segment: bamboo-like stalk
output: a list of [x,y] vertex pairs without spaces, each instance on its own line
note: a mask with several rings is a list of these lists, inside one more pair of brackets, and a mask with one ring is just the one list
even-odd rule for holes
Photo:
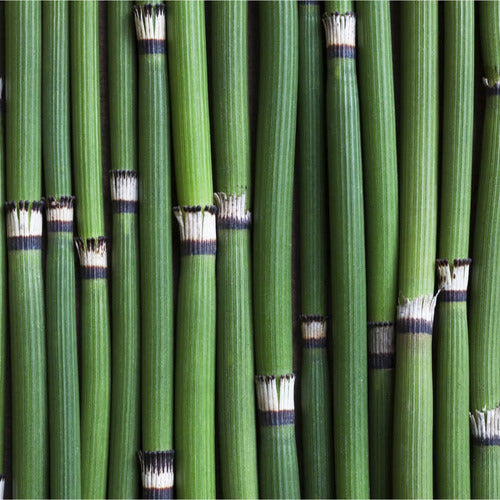
[[394,327],[397,292],[398,224],[397,156],[393,76],[390,4],[386,1],[357,3],[360,106],[363,144],[363,174],[366,229],[367,302],[369,369],[370,490],[373,498],[390,498],[392,489],[392,425],[394,377]]
[[215,496],[215,303],[215,262],[216,244],[215,207],[211,205],[213,197],[210,138],[204,2],[173,2],[168,2],[167,13],[169,61],[172,103],[172,122],[178,202],[180,206],[174,210],[179,223],[181,243],[181,265],[178,296],[175,372],[176,466],[176,491],[179,498],[211,497]]
[[469,315],[470,341],[470,414],[472,447],[471,464],[471,491],[474,498],[500,498],[500,329],[498,321],[500,305],[500,196],[500,47],[497,43],[500,39],[500,6],[495,2],[484,2],[479,6],[482,53],[486,89],[487,93],[485,107],[481,159],[472,255],[474,263],[471,278]]
[[42,154],[41,149],[41,79],[42,15],[40,2],[12,2],[5,5],[6,46],[10,48],[6,55],[6,94],[8,98],[8,110],[6,124],[6,198],[11,201],[6,204],[10,323],[11,345],[12,403],[12,454],[13,496],[31,498],[48,497],[48,423],[46,369],[45,324],[42,265],[42,204],[38,201],[41,197]]
[[335,289],[332,296],[333,357],[333,411],[336,491],[339,497],[369,497],[368,421],[366,290],[363,202],[362,169],[359,108],[355,56],[355,17],[353,13],[324,15],[328,59],[327,68],[327,118],[330,216],[331,276]]
[[142,3],[134,8],[138,44],[139,86],[139,167],[141,208],[140,212],[141,268],[141,302],[143,311],[150,311],[141,317],[142,345],[142,449],[146,450],[141,454],[143,491],[146,498],[154,484],[148,483],[149,471],[155,472],[159,479],[161,495],[168,497],[172,495],[173,481],[173,330],[174,323],[173,298],[171,196],[170,171],[171,167],[170,150],[170,130],[165,31],[165,5],[158,2],[151,5]]
[[318,3],[298,2],[299,34],[298,120],[298,156],[300,196],[300,291],[302,335],[303,341],[301,388],[302,429],[303,441],[303,494],[308,498],[331,498],[333,494],[333,442],[331,412],[331,395],[326,336],[327,287],[327,257],[328,253],[326,203],[326,151],[324,121],[324,49],[320,7]]
[[250,162],[250,140],[248,94],[247,45],[247,2],[213,2],[212,7],[212,67],[217,69],[212,78],[212,111],[214,132],[215,184],[216,189],[218,254],[217,259],[217,365],[218,421],[220,452],[220,473],[223,498],[258,498],[257,449],[254,388],[253,383],[254,369],[251,285],[250,230],[251,217],[249,206],[251,177]]
[[434,288],[434,269],[436,253],[438,131],[438,15],[437,2],[412,2],[401,5],[402,61],[401,123],[400,196],[402,202],[400,206],[399,284],[398,331],[396,342],[396,357],[394,418],[393,495],[399,498],[431,498],[433,493],[433,446],[432,331],[435,305]]
[[54,498],[77,498],[81,496],[80,421],[75,282],[74,248],[73,243],[73,213],[74,199],[71,195],[70,88],[69,75],[69,7],[67,2],[44,2],[43,7],[43,115],[43,148],[45,191],[47,200],[46,213],[47,220],[46,287],[47,353],[48,360],[50,455],[50,492]]
[[441,279],[439,302],[435,358],[436,373],[435,382],[436,423],[435,427],[436,487],[436,496],[440,498],[470,498],[470,449],[468,425],[469,393],[469,355],[466,294],[469,265],[469,241],[472,158],[474,83],[474,2],[447,2],[444,6],[444,21],[445,31],[444,44],[443,135],[440,212],[439,255],[443,260],[437,260],[437,269]]
[[101,153],[99,72],[98,3],[94,1],[76,1],[70,3],[70,44],[73,150],[75,191],[77,200],[76,211],[79,236],[76,240],[80,261],[81,277],[81,451],[82,477],[82,497],[87,498],[103,498],[106,494],[109,442],[110,396],[111,388],[110,337],[107,274],[107,248],[104,231]]
[[291,242],[293,174],[298,76],[298,15],[296,3],[271,1],[259,4],[260,23],[260,76],[255,171],[255,221],[253,255],[256,373],[257,404],[260,424],[259,473],[260,495],[267,498],[298,498],[300,491],[295,434],[294,376],[293,370],[291,286]]
[[108,62],[111,158],[111,194],[113,218],[112,273],[112,378],[110,442],[108,480],[108,496],[112,498],[138,498],[139,491],[137,451],[140,447],[140,403],[141,399],[140,382],[140,331],[138,217],[137,210],[138,203],[137,162],[136,52],[132,2],[109,2],[108,7]]

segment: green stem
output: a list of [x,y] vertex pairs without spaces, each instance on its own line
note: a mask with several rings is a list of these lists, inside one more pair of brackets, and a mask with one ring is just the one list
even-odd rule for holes
[[400,305],[398,309],[398,332],[396,346],[395,402],[394,417],[393,496],[398,497],[433,497],[433,441],[432,332],[435,305],[434,290],[434,267],[436,251],[438,130],[438,14],[437,1],[402,3],[401,15],[402,31],[402,88],[400,182],[400,226],[399,283]]
[[361,139],[355,53],[355,14],[336,15],[324,16],[328,57],[327,88],[327,121],[330,215],[331,272],[335,290],[332,294],[333,359],[333,410],[336,492],[339,497],[369,497],[368,416],[366,290]]
[[81,281],[81,316],[82,320],[81,361],[81,434],[82,498],[104,498],[106,493],[106,485],[108,457],[110,387],[110,345],[107,282],[107,251],[105,238],[90,238],[86,240],[75,238],[80,261]]
[[172,96],[172,125],[178,200],[181,207],[174,210],[180,227],[181,243],[181,264],[178,297],[175,373],[176,463],[176,490],[179,497],[211,497],[215,496],[215,318],[215,256],[216,248],[215,207],[211,206],[213,198],[208,92],[204,6],[202,2],[172,2],[167,7],[168,41]]
[[251,179],[247,60],[247,2],[214,2],[212,6],[212,66],[218,70],[212,79],[215,175],[217,214],[217,360],[218,422],[220,451],[222,495],[227,498],[258,498],[257,452],[254,387],[253,327],[251,293],[250,227],[251,215],[247,210]]
[[113,211],[112,282],[112,377],[110,441],[108,481],[108,496],[112,498],[137,498],[139,494],[137,451],[140,447],[140,403],[141,399],[140,382],[140,342],[138,217],[137,213],[138,191],[136,166],[137,162],[136,61],[135,37],[131,2],[109,2],[108,7],[108,59],[111,157],[111,195]]
[[387,498],[391,496],[392,486],[392,423],[394,346],[393,341],[397,291],[398,231],[398,185],[397,158],[390,8],[389,2],[357,2],[358,26],[359,81],[363,151],[363,170],[366,238],[367,292],[367,316],[369,324],[369,335],[378,336],[380,329],[392,338],[390,345],[391,353],[369,350],[370,360],[386,355],[387,364],[369,364],[370,486],[372,497]]
[[[260,73],[256,157],[254,255],[253,267],[257,388],[257,393],[274,381],[273,390],[256,402],[261,411],[267,411],[263,404],[279,404],[278,408],[272,407],[270,411],[280,411],[283,400],[280,387],[276,387],[276,380],[286,380],[285,385],[291,384],[292,394],[289,411],[294,417],[293,390],[292,311],[291,302],[291,248],[293,173],[296,121],[298,74],[298,13],[296,3],[271,1],[260,3]],[[259,478],[261,496],[297,498],[300,493],[294,422],[295,417],[268,424],[264,421],[260,423]]]
[[138,49],[138,99],[139,137],[139,170],[141,281],[141,308],[150,312],[141,316],[142,345],[142,450],[141,459],[144,496],[153,485],[145,484],[147,470],[153,470],[163,481],[162,494],[171,496],[173,483],[173,369],[173,340],[174,322],[173,299],[171,195],[170,171],[171,167],[170,142],[169,97],[165,40],[165,6],[161,2],[146,6],[142,3],[134,8]]
[[300,266],[301,298],[303,345],[301,388],[301,401],[303,424],[303,459],[304,476],[303,493],[308,498],[329,498],[333,496],[333,443],[331,413],[331,394],[329,383],[328,357],[326,347],[326,323],[325,319],[327,298],[326,285],[328,244],[327,239],[326,184],[324,110],[324,53],[320,5],[299,2],[299,68],[298,91],[298,154],[300,197]]

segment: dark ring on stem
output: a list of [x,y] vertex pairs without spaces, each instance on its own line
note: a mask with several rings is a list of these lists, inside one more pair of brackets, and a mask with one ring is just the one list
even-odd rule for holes
[[143,40],[138,40],[138,47],[139,55],[163,54],[166,52],[165,48],[166,44],[165,40],[149,39]]
[[265,411],[259,410],[259,421],[262,426],[277,426],[295,424],[295,410]]
[[47,221],[47,232],[58,233],[72,233],[73,231],[73,222],[71,221],[54,220],[52,221]]
[[419,318],[405,318],[398,320],[398,332],[401,334],[432,334],[433,326],[433,322]]
[[13,236],[7,238],[7,249],[10,251],[41,250],[42,248],[42,236]]
[[369,362],[369,368],[374,370],[379,369],[390,369],[394,368],[395,364],[395,357],[394,353],[370,353],[368,358]]
[[303,339],[303,347],[308,349],[315,348],[326,348],[327,346],[327,341],[326,337],[321,337],[323,338],[313,338]]
[[355,59],[356,55],[356,48],[352,46],[348,45],[335,45],[327,47],[327,58],[330,59],[336,58]]
[[135,201],[129,200],[112,200],[112,210],[113,214],[134,213],[138,213],[138,202],[134,200]]
[[217,229],[222,230],[243,230],[251,228],[251,219],[243,219],[236,217],[226,217],[224,218],[217,218],[216,225],[217,225]]
[[467,290],[442,290],[440,293],[439,298],[441,302],[467,302]]
[[184,256],[207,255],[216,255],[216,248],[217,246],[216,241],[187,240],[186,240],[181,242],[181,255]]
[[500,446],[500,436],[489,437],[485,437],[473,436],[473,444],[477,446]]
[[83,266],[80,268],[81,272],[81,278],[90,280],[93,279],[107,279],[107,267],[95,266]]

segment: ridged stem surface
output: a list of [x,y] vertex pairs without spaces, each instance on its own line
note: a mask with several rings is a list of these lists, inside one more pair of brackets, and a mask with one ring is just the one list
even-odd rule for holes
[[176,494],[181,498],[215,497],[215,346],[216,340],[215,307],[215,234],[205,235],[205,223],[212,229],[214,213],[212,208],[213,196],[206,49],[205,18],[203,2],[171,2],[167,5],[167,33],[172,104],[172,125],[178,202],[182,208],[177,215],[184,224],[192,222],[200,234],[191,240],[187,227],[181,230],[183,252],[178,293],[175,374],[175,406]]
[[[398,187],[396,131],[392,54],[390,4],[386,1],[357,3],[359,78],[363,153],[363,166],[367,275],[367,318],[370,323],[394,323],[397,291],[398,229]],[[370,366],[369,375],[370,471],[371,496],[378,498],[391,497],[392,485],[392,438],[393,366],[381,369]]]
[[[327,66],[327,133],[330,215],[331,283],[336,287],[332,290],[333,368],[333,411],[336,491],[338,497],[369,497],[367,343],[366,290],[361,139],[356,62],[352,57],[344,57],[341,52],[340,57],[329,55]],[[328,31],[336,20],[347,23],[354,22],[353,15],[343,16],[335,15],[324,19]],[[335,50],[339,46],[332,45],[327,50]]]
[[[255,174],[255,206],[253,260],[256,367],[256,375],[273,375],[279,377],[293,372],[292,330],[291,247],[293,175],[298,75],[298,18],[297,5],[293,2],[273,2],[259,3],[260,35],[260,72]],[[300,492],[294,424],[279,426],[267,426],[260,424],[259,472],[260,494],[264,497],[300,497]]]
[[[250,214],[246,212],[251,194],[249,105],[247,59],[247,2],[214,2],[212,6],[212,67],[217,69],[212,78],[212,100],[215,191],[219,194],[216,199],[219,210],[217,236],[217,364],[218,418],[222,495],[226,498],[258,498],[257,448],[254,387],[253,325],[251,293]],[[230,223],[224,224],[227,219],[222,211],[228,206],[231,200],[242,200],[239,210],[229,214]]]
[[[13,496],[23,498],[48,497],[48,423],[44,299],[41,245],[33,248],[27,242],[31,240],[30,227],[18,228],[21,240],[14,238],[8,255],[10,327],[11,340],[10,344],[12,389],[12,458]],[[30,219],[34,211],[41,220],[40,208],[32,203],[41,199],[42,158],[41,145],[41,89],[42,11],[40,2],[13,2],[5,4],[5,35],[6,45],[9,49],[6,54],[6,110],[6,196],[9,201],[29,200],[30,204],[22,209],[18,207],[10,207],[11,215],[19,222],[21,212]],[[16,245],[17,241],[28,244],[21,248]],[[41,226],[35,231],[41,236]]]
[[[112,201],[113,205],[112,266],[112,381],[110,443],[108,481],[108,496],[112,498],[137,498],[139,494],[139,471],[137,455],[141,440],[140,425],[140,308],[139,297],[139,263],[136,165],[137,161],[137,123],[136,46],[132,2],[123,1],[108,3],[108,67],[110,124]],[[127,186],[133,186],[128,193]],[[119,203],[124,198],[127,203]]]
[[[435,259],[436,255],[438,128],[438,2],[425,2],[405,2],[401,7],[402,56],[400,155],[399,186],[400,190],[399,296],[402,305],[408,300],[418,302],[422,296],[430,297],[434,294]],[[432,334],[419,331],[420,323],[413,323],[410,332],[403,332],[401,324],[397,333],[394,426],[393,491],[394,497],[433,497],[433,404],[432,381]],[[430,317],[411,317],[412,321],[424,319],[432,325],[434,305],[429,305]]]
[[[326,330],[326,324],[323,320],[327,311],[327,261],[328,249],[326,196],[327,192],[326,173],[326,155],[324,111],[325,98],[324,73],[324,47],[320,5],[298,2],[299,30],[298,124],[298,160],[300,195],[300,292],[301,314],[308,316],[318,316]],[[330,378],[325,338],[324,346],[311,348],[304,343],[302,362],[301,393],[302,429],[303,475],[303,494],[308,498],[329,498],[333,496],[333,438],[332,434]]]
[[473,415],[478,411],[483,414],[496,408],[496,424],[489,423],[489,435],[494,439],[487,443],[472,431],[471,484],[473,498],[495,498],[500,496],[500,431],[498,427],[500,395],[500,326],[497,318],[500,307],[500,192],[500,51],[497,45],[500,35],[500,10],[497,2],[485,2],[479,6],[482,50],[486,81],[486,94],[481,159],[473,240],[473,267],[471,277],[469,315],[470,343],[470,409]]
[[[444,68],[441,190],[440,195],[439,247],[438,258],[448,260],[451,273],[455,274],[454,259],[463,259],[469,256],[469,240],[471,197],[474,81],[474,2],[451,2],[444,3]],[[467,319],[467,305],[465,301],[447,302],[441,293],[439,302],[435,357],[436,364],[435,393],[436,416],[435,437],[436,471],[435,475],[436,495],[440,498],[465,498],[470,496],[470,450],[468,412],[469,408],[469,353]]]

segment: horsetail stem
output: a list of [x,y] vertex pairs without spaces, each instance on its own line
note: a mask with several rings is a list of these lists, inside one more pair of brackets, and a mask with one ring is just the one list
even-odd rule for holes
[[500,48],[497,43],[500,38],[500,26],[498,22],[500,7],[497,2],[484,2],[479,7],[483,63],[485,74],[486,96],[481,157],[474,236],[473,254],[474,264],[471,279],[470,302],[469,312],[470,342],[470,414],[472,441],[471,470],[471,484],[472,496],[476,498],[500,498],[500,328],[496,314],[500,308],[500,226],[500,74]]
[[215,207],[211,205],[213,198],[206,49],[204,2],[173,2],[168,3],[167,13],[169,58],[169,66],[171,77],[173,139],[178,200],[181,206],[173,210],[179,223],[181,242],[181,263],[178,296],[175,378],[176,461],[176,490],[179,497],[215,497],[215,329],[215,262],[216,244]]
[[141,399],[140,382],[140,332],[138,220],[137,210],[138,200],[137,165],[136,58],[135,37],[131,2],[109,2],[108,7],[108,62],[111,159],[111,197],[113,210],[112,283],[112,377],[110,441],[108,481],[108,496],[112,498],[137,498],[139,494],[139,478],[136,452],[140,447],[140,403]]
[[432,444],[433,420],[432,371],[432,330],[435,304],[434,291],[434,265],[436,253],[438,124],[438,75],[437,2],[413,2],[402,3],[401,13],[402,33],[402,86],[400,186],[400,228],[398,333],[396,343],[396,366],[394,419],[393,492],[394,497],[432,497],[433,489]]
[[38,201],[41,197],[41,86],[41,33],[42,23],[40,2],[13,2],[5,4],[5,30],[6,44],[9,48],[6,55],[6,94],[8,98],[8,111],[6,117],[6,192],[7,196],[6,219],[9,283],[9,298],[11,343],[12,409],[13,444],[12,453],[13,496],[34,498],[48,496],[48,436],[45,329],[42,262],[42,203]]
[[332,405],[331,399],[326,332],[327,324],[325,317],[317,315],[300,317],[303,343],[302,360],[302,372],[301,405],[303,424],[302,434],[303,438],[304,495],[308,498],[332,498],[334,490],[333,458]]
[[441,182],[439,255],[442,259],[437,261],[437,270],[441,280],[438,315],[438,327],[435,354],[436,369],[435,386],[436,417],[435,434],[436,470],[436,495],[440,498],[470,498],[470,448],[468,426],[469,392],[469,355],[466,296],[470,260],[465,259],[469,253],[469,242],[472,158],[474,83],[474,4],[470,2],[449,2],[444,5],[445,27],[444,50],[444,67],[443,142]]
[[336,492],[339,497],[369,497],[368,436],[366,287],[361,146],[358,94],[355,55],[356,50],[354,13],[327,15],[323,17],[326,35],[328,60],[327,67],[327,118],[331,248],[331,277],[337,288],[332,295],[333,356],[333,410]]
[[[141,462],[144,495],[148,496],[153,483],[148,482],[148,471],[152,471],[163,486],[161,496],[172,496],[173,474],[173,431],[173,325],[174,319],[173,302],[172,248],[171,195],[170,173],[171,169],[169,103],[166,54],[165,5],[161,3],[147,4],[142,3],[134,7],[134,11],[138,44],[139,86],[139,149],[140,203],[141,301],[142,309],[150,312],[141,316],[142,344],[142,444],[144,458]],[[168,470],[159,467],[165,454],[169,454],[172,464]]]
[[[272,390],[266,393],[277,404],[284,401],[283,390],[291,391],[287,405],[290,418],[269,422],[260,420],[259,478],[261,496],[276,498],[298,498],[300,491],[295,432],[293,389],[294,385],[292,340],[291,273],[291,250],[293,175],[296,121],[298,73],[298,15],[296,3],[274,1],[259,3],[260,25],[260,72],[256,154],[254,255],[253,264],[256,362],[257,406],[262,411],[266,402],[258,393],[269,386]],[[281,380],[280,387],[276,387],[276,379]]]
[[[392,484],[392,425],[394,377],[394,354],[393,343],[397,290],[398,218],[397,159],[390,9],[389,2],[357,2],[358,29],[359,80],[363,147],[363,164],[367,271],[367,308],[369,351],[369,417],[370,451],[370,490],[373,498],[387,498],[391,496]],[[387,363],[370,363],[381,355],[371,343],[380,336],[387,337],[392,350],[388,354]]]
[[82,494],[83,498],[106,497],[111,380],[110,373],[110,342],[107,277],[107,249],[104,231],[101,152],[98,33],[98,3],[92,0],[70,2],[72,124],[75,191],[77,200],[77,221],[80,238],[75,239],[80,260],[81,278],[81,458],[82,468]]
[[218,250],[216,269],[217,277],[217,384],[219,406],[218,415],[222,494],[225,498],[258,498],[257,449],[255,420],[253,336],[251,288],[250,233],[251,214],[248,209],[251,179],[250,164],[250,138],[248,92],[247,47],[247,2],[214,2],[212,6],[212,68],[218,68],[212,79],[214,140],[215,176]]
[[73,216],[74,198],[71,194],[70,88],[69,75],[69,7],[67,2],[43,2],[43,65],[42,69],[43,85],[43,148],[47,228],[46,275],[46,299],[47,343],[50,425],[50,492],[54,498],[77,498],[81,496],[80,419],[75,284],[75,274],[73,236]]
[[353,4],[352,0],[326,0],[324,3],[325,12],[328,14],[338,13],[341,14],[345,14],[353,12]]
[[[7,369],[6,371],[7,357],[7,336],[8,312],[7,289],[6,242],[5,214],[4,210],[5,196],[5,163],[3,113],[4,106],[3,87],[4,82],[3,77],[0,77],[0,465],[0,471],[3,471],[3,462],[5,453],[4,444],[5,406],[6,400],[5,396]],[[5,485],[5,477],[3,473],[0,476],[0,498],[3,499],[3,493]],[[4,22],[3,10],[0,10],[0,24]],[[0,43],[0,52],[3,48],[3,44]],[[3,64],[0,68],[3,69]]]
[[300,293],[303,346],[301,389],[304,482],[303,491],[306,498],[329,498],[333,496],[333,447],[330,381],[326,343],[326,285],[328,245],[327,241],[326,188],[324,113],[324,61],[320,4],[298,2],[299,28],[298,125],[298,158],[300,186],[300,275],[301,289]]

